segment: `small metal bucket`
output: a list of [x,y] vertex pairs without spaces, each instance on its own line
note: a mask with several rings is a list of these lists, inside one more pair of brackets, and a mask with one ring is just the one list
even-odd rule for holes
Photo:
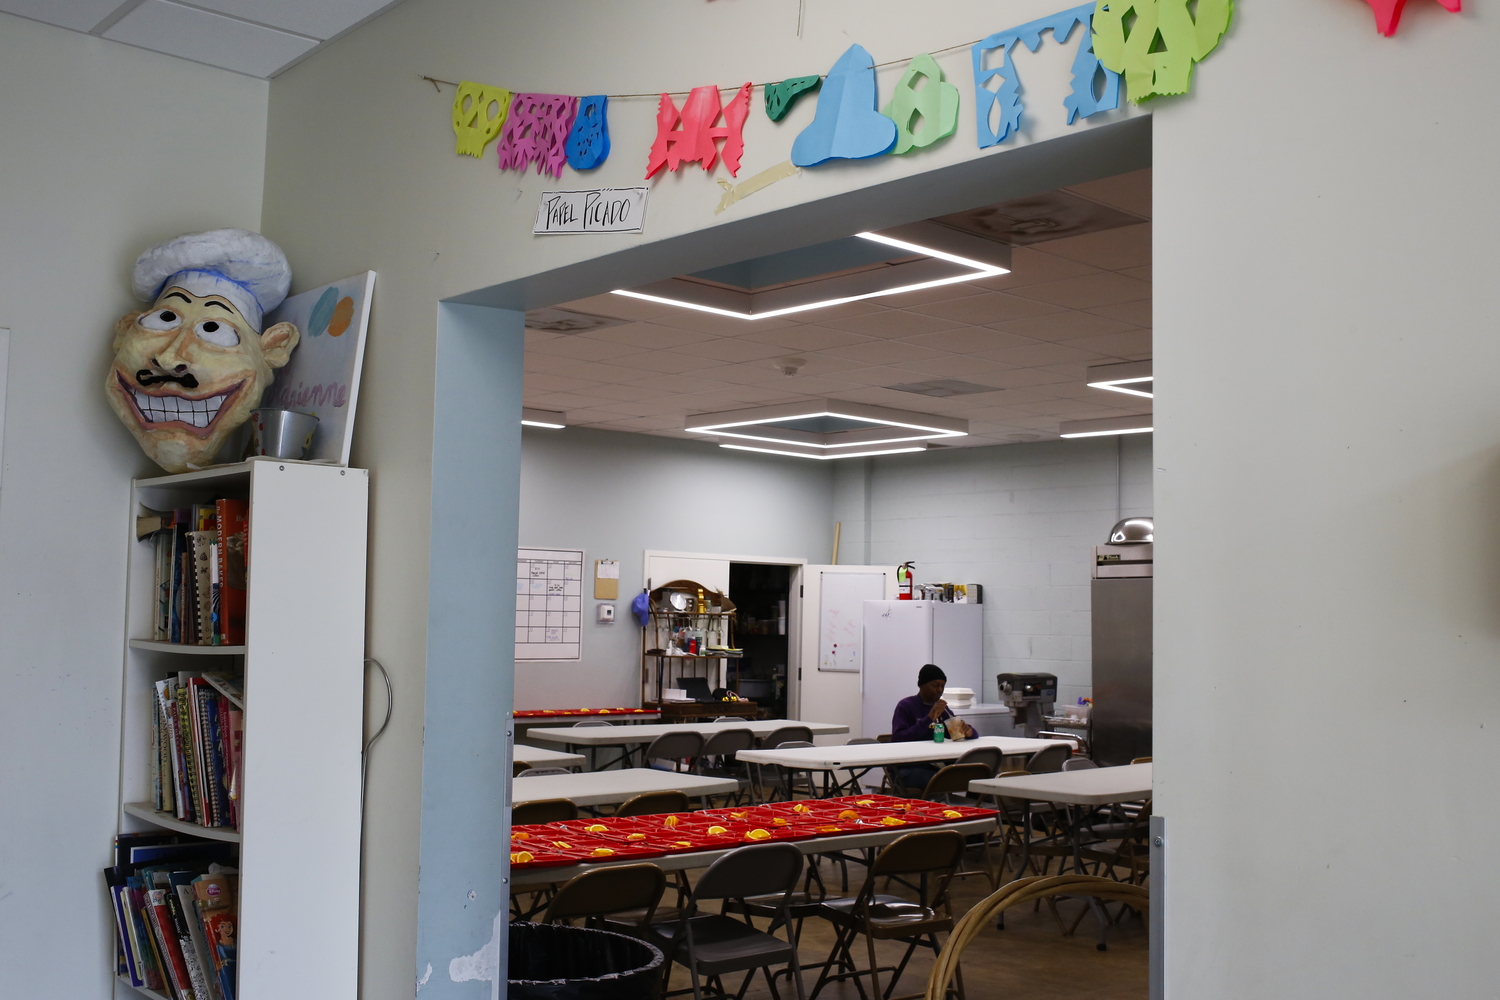
[[306,458],[318,423],[318,418],[314,415],[284,409],[266,408],[251,411],[251,455],[298,460]]

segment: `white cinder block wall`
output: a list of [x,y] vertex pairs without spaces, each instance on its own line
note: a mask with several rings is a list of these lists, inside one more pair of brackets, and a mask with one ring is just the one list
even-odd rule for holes
[[1001,672],[1047,672],[1058,676],[1060,704],[1091,695],[1090,587],[1092,546],[1106,542],[1108,531],[1120,517],[1152,514],[1152,444],[1150,434],[940,451],[835,464],[835,516],[843,522],[840,561],[885,564],[916,560],[916,582],[946,581],[983,584],[985,605],[984,701],[998,700],[996,675]]

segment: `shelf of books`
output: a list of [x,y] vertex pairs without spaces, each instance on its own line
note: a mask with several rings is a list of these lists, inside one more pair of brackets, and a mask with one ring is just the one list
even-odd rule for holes
[[[135,481],[132,499],[134,535],[129,566],[119,832],[105,880],[115,920],[116,977],[130,992],[172,1000],[259,1000],[302,995],[355,1000],[357,984],[363,662],[368,476],[365,470],[256,458],[238,465]],[[297,888],[318,906],[286,907],[287,872],[296,872]]]

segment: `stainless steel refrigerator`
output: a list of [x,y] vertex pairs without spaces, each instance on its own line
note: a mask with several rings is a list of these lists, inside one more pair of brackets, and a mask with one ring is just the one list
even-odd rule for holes
[[1152,755],[1152,585],[1154,526],[1149,518],[1132,518],[1119,522],[1112,531],[1109,544],[1095,547],[1091,596],[1092,618],[1092,683],[1091,740],[1094,760],[1102,766],[1128,764],[1133,759]]

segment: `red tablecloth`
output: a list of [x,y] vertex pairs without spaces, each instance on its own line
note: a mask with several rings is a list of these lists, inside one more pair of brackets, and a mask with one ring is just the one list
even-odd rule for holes
[[565,709],[535,710],[517,710],[512,713],[515,718],[523,718],[629,715],[656,714],[655,710],[648,709],[620,707],[616,708],[587,708]]
[[820,799],[619,819],[608,817],[514,827],[512,834],[512,867],[537,868],[729,848],[744,844],[837,836],[871,828],[923,827],[996,816],[995,810],[876,795]]

